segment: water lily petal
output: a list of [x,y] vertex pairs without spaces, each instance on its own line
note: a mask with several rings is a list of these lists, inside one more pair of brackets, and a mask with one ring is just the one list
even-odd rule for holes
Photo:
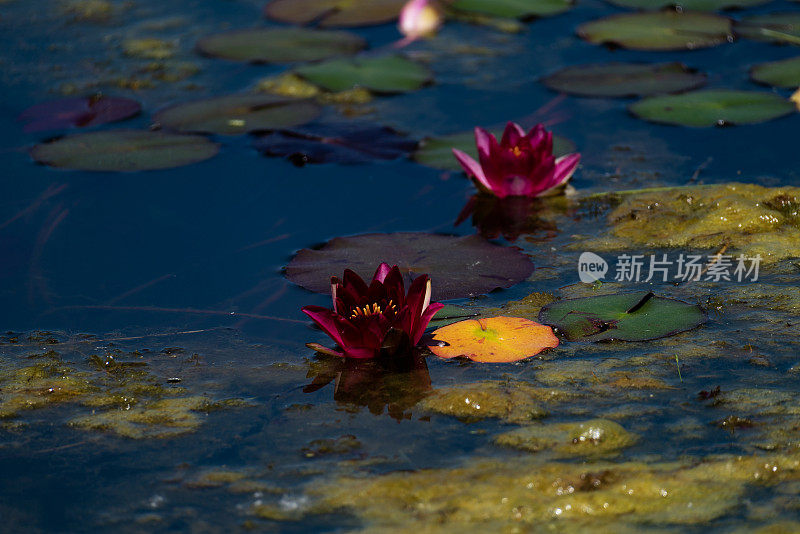
[[561,187],[564,186],[574,173],[580,161],[580,153],[575,153],[560,157],[555,162],[556,169],[550,186],[537,194],[536,196],[546,196],[553,193]]
[[343,349],[346,345],[337,325],[337,319],[339,316],[332,311],[323,307],[310,305],[300,309],[309,317],[330,337]]
[[520,140],[524,138],[526,134],[522,127],[518,124],[513,122],[508,122],[505,128],[500,145],[505,148],[511,148],[520,144]]
[[387,276],[393,268],[383,261],[378,267],[372,279],[374,281],[378,281],[383,283]]
[[412,341],[414,345],[418,344],[425,330],[435,314],[444,307],[444,304],[438,303],[431,303],[427,308],[418,321],[415,330],[412,334]]

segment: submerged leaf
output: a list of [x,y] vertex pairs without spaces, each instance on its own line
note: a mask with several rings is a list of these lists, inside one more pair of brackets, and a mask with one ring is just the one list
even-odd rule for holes
[[99,171],[136,171],[172,168],[198,162],[216,155],[219,149],[218,145],[201,136],[168,134],[160,132],[132,130],[115,130],[72,135],[37,145],[31,151],[31,155],[36,161],[50,166],[76,170]]
[[560,343],[550,327],[526,319],[514,317],[493,317],[491,318],[461,321],[438,329],[433,332],[433,344],[428,347],[433,353],[442,358],[465,357],[478,362],[494,363],[515,362],[535,355],[547,348],[555,348]]
[[335,163],[350,164],[365,163],[377,160],[392,160],[404,156],[416,147],[416,141],[408,139],[391,128],[373,125],[353,124],[332,125],[328,124],[305,129],[286,130],[276,131],[258,136],[254,144],[257,150],[268,156],[285,157],[298,166],[319,163]]
[[707,315],[698,305],[692,305],[682,301],[656,296],[651,292],[640,291],[583,298],[561,300],[543,307],[539,315],[540,321],[553,327],[569,341],[602,341],[606,340],[643,341],[664,337],[695,328],[706,321]]
[[329,31],[301,28],[258,28],[254,29],[238,30],[211,35],[200,40],[197,45],[199,51],[209,56],[232,60],[259,63],[283,63],[321,60],[336,56],[353,54],[363,49],[367,45],[362,38],[352,33],[340,31]]
[[19,115],[18,121],[25,122],[24,132],[34,132],[59,129],[88,127],[123,120],[137,115],[141,110],[141,105],[136,101],[131,99],[118,97],[107,97],[99,94],[91,97],[63,99],[41,103],[28,108]]
[[316,292],[327,294],[330,290],[330,277],[338,275],[348,267],[364,278],[371,276],[374,266],[382,262],[398,265],[405,278],[406,284],[421,274],[428,273],[432,281],[432,300],[442,300],[479,295],[498,288],[507,288],[527,278],[533,271],[533,265],[526,255],[513,248],[494,245],[477,236],[457,237],[422,233],[402,232],[385,234],[369,234],[335,238],[318,249],[302,249],[285,269],[288,280]]

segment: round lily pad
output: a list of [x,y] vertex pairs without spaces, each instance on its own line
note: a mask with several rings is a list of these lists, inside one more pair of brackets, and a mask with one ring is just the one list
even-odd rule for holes
[[539,315],[540,322],[551,326],[569,341],[600,341],[609,340],[632,341],[645,341],[664,337],[695,328],[707,320],[706,313],[698,306],[677,300],[656,296],[649,292],[641,291],[585,298],[561,300],[543,307]]
[[426,274],[431,276],[433,300],[441,300],[469,297],[486,293],[498,288],[507,288],[527,278],[533,271],[533,265],[527,256],[516,249],[492,244],[477,236],[458,237],[421,233],[390,233],[386,234],[369,234],[334,238],[318,249],[302,249],[286,267],[286,275],[289,280],[310,290],[322,293],[330,292],[330,276],[340,276],[344,269],[351,269],[367,280],[372,275],[376,266],[383,262],[393,265],[398,265],[408,283],[419,275]]
[[716,90],[702,90],[676,95],[655,96],[646,98],[633,104],[629,108],[634,115],[653,122],[696,127],[721,126],[736,124],[749,124],[763,122],[786,115],[796,110],[793,103],[777,94],[756,91]]
[[[453,155],[452,149],[456,148],[465,152],[477,160],[478,156],[473,131],[467,131],[443,136],[423,139],[413,157],[416,162],[433,168],[445,170],[458,171],[462,169]],[[575,145],[566,138],[553,135],[553,152],[557,157],[571,153],[575,151]],[[502,133],[502,128],[490,131],[498,138]]]
[[261,94],[233,95],[180,104],[160,111],[153,117],[156,123],[168,128],[184,132],[195,132],[225,134],[237,134],[260,130],[268,130],[292,127],[309,122],[319,115],[320,107],[312,101]]
[[800,12],[778,12],[768,14],[746,17],[736,22],[734,28],[737,35],[745,38],[759,41],[779,43],[800,45]]
[[18,120],[25,123],[24,132],[34,132],[58,129],[88,127],[123,120],[136,115],[141,111],[141,105],[135,100],[119,97],[108,97],[101,94],[88,97],[78,98],[69,98],[46,102],[32,106],[19,115]]
[[709,12],[730,9],[739,9],[761,5],[769,2],[771,0],[609,0],[610,3],[618,6],[643,10],[659,10],[670,7],[676,7],[686,11],[707,11]]
[[425,67],[402,56],[389,56],[369,58],[336,59],[297,68],[295,72],[309,81],[330,91],[343,91],[358,86],[377,92],[390,93],[398,93],[416,90],[432,80],[432,73]]
[[362,38],[349,32],[319,30],[303,28],[290,28],[264,29],[263,28],[232,31],[211,35],[200,40],[197,45],[199,51],[209,56],[232,60],[260,63],[277,63],[315,61],[341,55],[353,54],[363,49],[367,45]]
[[549,88],[561,92],[582,96],[612,97],[643,96],[655,94],[678,92],[702,86],[706,80],[706,75],[677,62],[654,64],[624,63],[608,63],[571,66],[558,71],[542,79],[542,83]]
[[713,14],[664,11],[662,12],[622,14],[608,17],[583,24],[578,29],[579,36],[595,44],[604,44],[638,50],[674,50],[695,49],[715,46],[733,40],[730,19]]
[[788,88],[795,88],[800,86],[800,56],[777,61],[763,63],[752,67],[750,74],[752,79],[756,82],[777,87]]
[[31,151],[31,155],[36,161],[50,166],[76,170],[99,171],[139,171],[171,168],[196,163],[216,155],[219,149],[218,145],[201,136],[170,134],[160,132],[133,130],[114,130],[72,135],[37,145]]
[[295,24],[304,24],[315,23],[321,27],[353,27],[380,24],[390,22],[397,19],[406,0],[272,0],[265,8],[265,15],[275,20]]
[[526,18],[549,16],[562,13],[570,9],[573,5],[573,0],[456,0],[450,6],[455,10],[478,13],[495,17],[528,19]]

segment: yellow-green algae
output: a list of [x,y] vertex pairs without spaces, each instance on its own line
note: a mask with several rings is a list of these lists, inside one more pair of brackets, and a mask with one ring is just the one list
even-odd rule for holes
[[601,419],[594,419],[584,422],[531,425],[498,435],[494,440],[496,444],[532,452],[549,451],[558,457],[598,457],[618,454],[621,450],[638,442],[638,436],[625,430],[621,425],[612,421]]
[[130,57],[161,60],[169,58],[175,55],[176,43],[156,38],[136,38],[123,41],[122,46],[124,54]]
[[307,493],[316,499],[310,510],[314,512],[348,511],[365,522],[369,531],[379,528],[401,527],[418,532],[458,532],[478,528],[498,532],[523,532],[548,529],[592,532],[651,525],[698,526],[721,517],[741,506],[749,486],[755,484],[776,484],[784,480],[800,480],[800,456],[774,454],[766,456],[733,456],[709,458],[699,464],[684,462],[639,462],[574,464],[536,461],[536,457],[505,460],[473,460],[464,467],[401,472],[371,477],[340,476],[310,485]]
[[487,418],[499,418],[511,423],[524,423],[544,417],[548,414],[541,403],[550,402],[562,402],[577,398],[577,394],[554,388],[537,387],[525,382],[491,381],[483,381],[470,384],[436,389],[420,403],[426,410],[467,420],[477,420]]
[[651,248],[676,247],[717,250],[727,245],[727,253],[742,253],[750,257],[761,255],[765,263],[773,263],[781,259],[800,256],[800,188],[792,187],[769,188],[751,184],[727,184],[655,189],[603,195],[597,198],[619,203],[607,215],[610,228],[607,236],[580,242],[574,246],[594,250],[630,250],[637,245]]
[[370,102],[374,96],[366,89],[358,87],[340,92],[328,92],[292,72],[280,74],[260,80],[256,87],[257,91],[298,98],[315,98],[322,103],[349,104],[364,104]]

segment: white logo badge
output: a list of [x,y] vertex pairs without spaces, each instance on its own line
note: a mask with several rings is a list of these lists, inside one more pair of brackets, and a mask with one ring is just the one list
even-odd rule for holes
[[583,252],[580,256],[578,262],[578,271],[581,282],[590,283],[603,279],[608,271],[609,267],[607,262],[600,256],[592,252]]

